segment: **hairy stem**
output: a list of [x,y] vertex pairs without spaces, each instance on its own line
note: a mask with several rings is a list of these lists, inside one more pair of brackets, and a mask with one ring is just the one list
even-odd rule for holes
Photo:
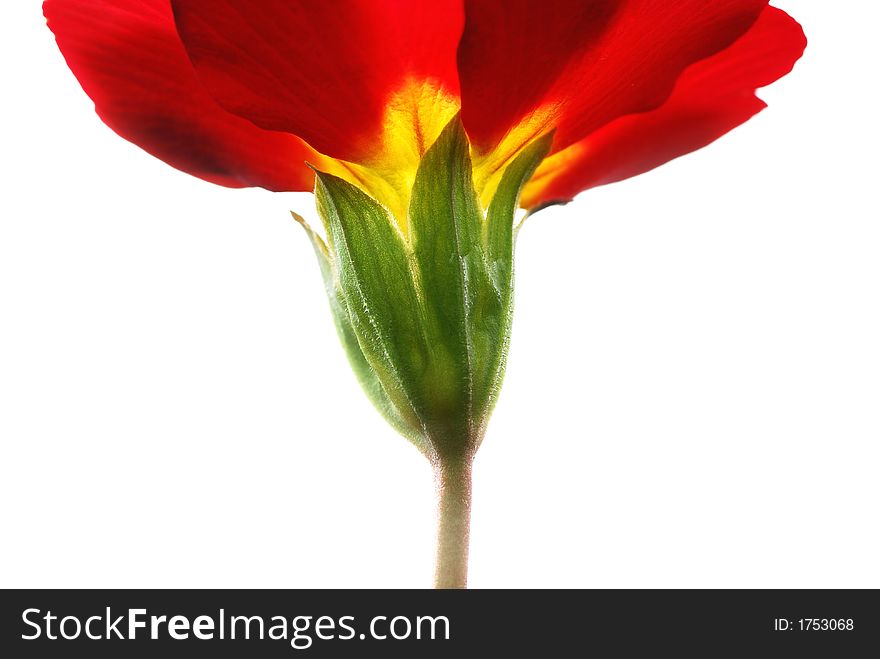
[[437,492],[438,512],[437,549],[435,569],[435,588],[447,589],[466,588],[467,580],[471,501],[471,482],[472,460],[470,456],[452,459],[438,459],[434,466]]

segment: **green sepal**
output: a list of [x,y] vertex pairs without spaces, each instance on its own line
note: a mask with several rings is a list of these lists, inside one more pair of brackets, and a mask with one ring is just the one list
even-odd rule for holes
[[420,437],[419,448],[428,449],[422,444],[426,436],[424,417],[426,403],[421,374],[427,366],[429,349],[409,248],[387,210],[372,198],[342,179],[322,172],[316,172],[316,197],[318,209],[327,230],[329,252],[332,257],[342,297],[348,310],[352,328],[365,358],[409,430],[407,437]]
[[375,371],[368,362],[361,348],[352,324],[346,302],[333,267],[333,263],[326,243],[308,224],[302,217],[295,213],[291,213],[295,220],[304,228],[314,249],[330,306],[332,316],[339,338],[356,378],[372,403],[392,427],[406,437],[417,444],[421,443],[421,436],[413,430],[387,394]]
[[506,169],[490,203],[484,228],[484,243],[490,276],[494,289],[500,297],[500,306],[503,319],[498,334],[503,337],[503,344],[487,357],[490,361],[487,370],[493,374],[492,385],[484,390],[485,398],[479,401],[484,415],[483,424],[487,422],[496,402],[504,376],[509,348],[513,310],[515,219],[522,190],[550,150],[554,136],[552,132],[532,142],[520,153]]
[[522,190],[549,152],[553,141],[554,131],[534,141],[523,150],[506,169],[488,208],[484,240],[492,269],[492,275],[499,289],[505,289],[504,284],[512,279],[513,273],[514,220]]
[[425,306],[425,319],[433,350],[429,379],[434,394],[432,424],[437,429],[434,441],[440,453],[460,453],[472,450],[479,441],[481,411],[476,403],[488,375],[484,372],[486,339],[497,335],[497,300],[485,294],[490,285],[482,237],[483,215],[473,182],[468,140],[460,120],[456,118],[450,122],[423,158],[418,169],[412,191],[409,218],[410,239],[419,273]]

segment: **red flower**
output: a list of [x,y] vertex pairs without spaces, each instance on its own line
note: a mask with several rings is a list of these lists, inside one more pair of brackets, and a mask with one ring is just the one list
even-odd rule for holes
[[183,171],[228,187],[262,186],[271,190],[314,190],[327,241],[303,223],[315,248],[339,336],[362,387],[385,418],[423,452],[435,469],[439,503],[436,585],[462,588],[466,582],[471,460],[480,445],[504,376],[512,319],[514,222],[518,202],[527,209],[570,199],[584,189],[634,176],[712,142],[765,107],[754,91],[786,74],[803,52],[805,40],[799,24],[764,0],[46,0],[43,9],[63,54],[104,121],[120,135]]
[[569,199],[584,189],[633,176],[710,143],[765,107],[753,92],[788,73],[806,45],[800,25],[762,0],[297,0],[46,0],[43,9],[63,54],[104,121],[116,132],[172,165],[211,182],[234,187],[260,186],[273,190],[312,190],[314,178],[305,161],[353,182],[390,207],[402,226],[418,161],[451,117],[459,111],[471,142],[475,181],[486,201],[511,157],[535,138],[555,129],[553,152],[522,194],[525,208]]

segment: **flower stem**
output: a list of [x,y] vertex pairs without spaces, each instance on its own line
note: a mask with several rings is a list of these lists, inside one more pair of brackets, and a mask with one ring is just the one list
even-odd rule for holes
[[468,456],[457,458],[440,458],[435,463],[435,479],[437,491],[438,515],[437,547],[434,588],[444,589],[466,588],[467,582],[471,502],[471,484],[472,458]]

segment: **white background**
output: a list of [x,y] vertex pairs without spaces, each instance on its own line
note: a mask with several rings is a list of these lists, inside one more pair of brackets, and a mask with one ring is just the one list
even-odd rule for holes
[[[572,204],[536,215],[519,236],[514,340],[506,384],[475,469],[471,584],[476,587],[880,587],[880,307],[880,221],[875,30],[880,12],[872,2],[778,1],[805,25],[811,45],[793,75],[760,94],[772,107],[718,143],[638,179],[587,193]],[[429,586],[432,572],[433,498],[431,469],[420,455],[385,425],[361,393],[338,346],[311,248],[287,208],[315,217],[310,196],[220,189],[177,172],[117,137],[98,120],[43,24],[38,1],[5,3],[3,23],[0,247],[0,586],[255,587]]]

